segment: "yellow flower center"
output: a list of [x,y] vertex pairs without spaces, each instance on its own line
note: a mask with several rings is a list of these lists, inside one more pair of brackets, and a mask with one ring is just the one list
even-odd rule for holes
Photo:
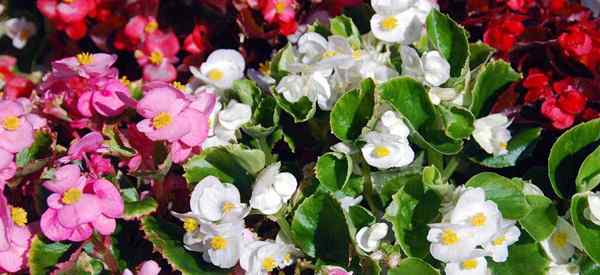
[[505,236],[502,236],[497,238],[492,241],[492,244],[496,246],[499,246],[504,244],[506,240]]
[[151,33],[157,30],[158,26],[158,23],[155,21],[151,21],[144,27],[144,31],[147,33]]
[[155,65],[160,65],[163,61],[163,56],[161,52],[157,51],[152,51],[154,52],[151,52],[149,59],[150,62]]
[[228,243],[228,241],[224,238],[221,236],[216,236],[211,239],[210,244],[211,248],[215,250],[221,250],[226,248]]
[[269,272],[270,272],[277,266],[276,262],[274,258],[269,256],[264,258],[261,264],[263,270]]
[[561,248],[565,247],[567,243],[567,234],[563,232],[556,232],[552,238],[552,242],[553,241],[555,245]]
[[459,240],[459,238],[455,231],[451,229],[446,229],[442,232],[441,239],[441,243],[444,245],[451,245],[456,244]]
[[378,158],[382,158],[390,155],[391,152],[390,151],[387,147],[383,146],[376,146],[373,152],[376,157]]
[[75,1],[73,0],[62,0],[63,3],[65,3],[69,4]]
[[327,51],[323,53],[322,57],[325,58],[329,58],[333,57],[337,55],[337,52],[333,50],[327,50]]
[[84,52],[76,55],[76,58],[77,60],[80,65],[88,65],[92,63],[93,61],[93,57],[90,53]]
[[199,226],[197,221],[193,218],[186,218],[185,220],[184,218],[183,228],[184,228],[186,232],[190,233],[195,231],[198,227]]
[[165,112],[161,112],[152,119],[152,124],[154,128],[159,129],[163,128],[171,124],[172,122],[172,117],[169,113]]
[[75,203],[79,201],[82,195],[82,193],[80,189],[76,188],[70,188],[63,194],[62,201],[65,204],[70,205]]
[[388,31],[389,31],[395,28],[398,24],[398,20],[393,16],[390,16],[381,21],[380,25],[383,30]]
[[480,213],[475,214],[470,220],[471,225],[478,227],[481,226],[485,225],[486,221],[486,217],[485,214],[480,212]]
[[287,5],[285,1],[278,1],[275,6],[275,9],[277,13],[281,13],[286,9]]
[[9,131],[14,131],[18,129],[20,125],[20,119],[16,116],[8,116],[4,118],[3,123],[3,128]]
[[478,262],[474,259],[470,259],[463,261],[461,264],[463,269],[470,270],[477,268],[478,264]]
[[124,75],[119,79],[123,85],[128,86],[131,82],[127,77],[127,76]]
[[212,80],[213,81],[218,81],[222,79],[224,75],[223,71],[219,69],[213,69],[208,72],[208,78]]
[[508,144],[504,142],[502,143],[500,143],[499,146],[501,149],[507,149]]
[[270,68],[270,64],[267,62],[263,62],[259,64],[259,71],[264,75],[270,75],[271,71]]
[[18,226],[22,227],[26,225],[28,221],[27,217],[27,213],[23,208],[17,207],[11,207],[11,217],[14,223]]
[[234,203],[229,202],[225,202],[222,207],[223,212],[226,214],[230,212],[236,207]]
[[22,40],[26,40],[31,36],[31,32],[28,30],[24,30],[19,33],[19,38]]
[[181,83],[182,82],[177,81],[173,81],[171,84],[173,87],[181,91],[186,91],[186,86]]
[[283,259],[285,263],[286,262],[290,262],[292,260],[291,255],[292,254],[287,253],[289,254],[284,255]]
[[352,58],[355,60],[359,60],[361,58],[362,54],[361,50],[353,50],[352,53]]

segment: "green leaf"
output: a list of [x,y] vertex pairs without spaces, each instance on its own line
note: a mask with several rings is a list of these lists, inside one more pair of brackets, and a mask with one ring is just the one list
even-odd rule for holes
[[348,40],[352,46],[356,48],[360,47],[360,33],[358,29],[354,23],[352,19],[344,15],[340,15],[330,20],[330,30],[333,35],[337,35],[348,38]]
[[442,115],[445,127],[445,134],[452,139],[459,140],[467,138],[470,136],[474,129],[474,123],[475,119],[471,112],[461,107],[454,106],[450,107],[446,107],[440,105],[435,108],[439,110]]
[[520,73],[515,72],[509,64],[501,60],[496,60],[484,66],[476,77],[475,83],[471,92],[472,101],[470,106],[470,110],[476,118],[484,116],[495,100],[496,96],[502,89],[506,85],[512,82],[518,81],[521,77]]
[[260,89],[257,87],[255,82],[247,79],[243,79],[239,80],[233,81],[232,92],[241,103],[249,105],[254,109],[255,109],[260,101],[260,97],[261,93]]
[[487,62],[495,52],[495,49],[492,47],[479,41],[478,42],[469,44],[470,53],[469,62],[469,66],[472,71],[479,66]]
[[374,93],[375,83],[370,79],[363,81],[360,89],[356,89],[346,93],[340,97],[332,109],[330,116],[331,129],[334,135],[341,140],[347,141],[357,139],[360,135],[363,128],[372,117],[374,105]]
[[579,275],[599,275],[600,273],[600,264],[596,263],[589,258],[587,256],[586,258],[580,261],[579,263],[580,271]]
[[42,239],[39,235],[35,235],[31,242],[31,247],[29,251],[28,265],[29,271],[32,275],[42,275],[49,274],[50,272],[69,249],[72,244],[65,244],[57,242],[48,242]]
[[291,228],[295,242],[304,253],[312,257],[319,259],[328,264],[334,264],[342,266],[346,266],[348,262],[348,258],[350,237],[344,214],[338,202],[330,195],[326,193],[317,192],[306,199],[302,202],[295,212],[291,226]]
[[541,128],[530,128],[521,131],[510,140],[507,147],[508,153],[503,155],[496,156],[489,154],[481,149],[477,143],[472,143],[466,147],[465,151],[469,156],[470,160],[483,166],[494,168],[504,168],[516,165],[517,161],[524,156],[527,152],[532,150],[536,144],[538,139],[541,134],[542,130]]
[[254,177],[265,165],[265,154],[260,150],[250,149],[246,149],[239,145],[228,145],[224,146],[214,147],[205,149],[201,154],[193,157],[184,164],[184,168],[185,172],[184,176],[189,184],[195,184],[207,176],[211,175],[219,178],[222,182],[233,183],[240,191],[242,195],[247,197],[251,192],[251,186],[254,181]]
[[461,74],[463,69],[468,65],[469,57],[469,45],[467,32],[459,25],[448,16],[433,8],[427,17],[426,21],[427,35],[433,47],[439,51],[451,65],[451,77],[459,77]]
[[407,182],[393,197],[393,202],[386,208],[385,219],[392,223],[395,238],[406,255],[415,257],[424,258],[428,257],[430,244],[427,240],[427,234],[429,230],[428,224],[436,222],[440,214],[438,210],[441,206],[442,198],[433,190],[428,188],[421,182]]
[[140,201],[126,202],[124,204],[124,212],[122,216],[123,219],[128,220],[136,219],[150,214],[157,210],[158,204],[152,197],[148,197]]
[[421,259],[409,257],[401,261],[398,266],[389,270],[389,275],[438,275],[441,273],[429,264]]
[[[576,182],[576,178],[579,165],[583,162],[585,157],[596,148],[600,140],[600,119],[595,119],[590,121],[580,124],[570,129],[561,135],[553,145],[550,151],[548,162],[548,176],[555,192],[560,198],[564,198],[564,194],[571,194],[575,189],[572,183]],[[588,186],[581,186],[582,190]]]
[[531,212],[519,220],[520,225],[537,241],[540,242],[548,238],[552,233],[556,225],[558,217],[558,213],[551,200],[541,195],[527,195],[526,197],[527,201],[532,208]]
[[197,253],[185,250],[182,240],[183,238],[183,230],[175,224],[169,222],[153,216],[149,216],[142,219],[141,227],[147,239],[152,243],[155,250],[159,252],[162,257],[170,264],[172,268],[184,274],[219,275],[229,274],[228,271],[219,269],[205,262],[201,261],[202,257]]
[[581,193],[574,195],[571,201],[571,207],[570,212],[572,221],[586,253],[595,263],[600,263],[600,227],[592,222],[584,216],[585,209],[589,208],[588,202],[587,193]]
[[577,190],[578,192],[582,192],[589,191],[595,188],[600,182],[600,165],[597,164],[600,163],[600,145],[589,155],[585,158],[580,167],[575,181]]
[[33,161],[50,152],[52,143],[52,139],[50,134],[42,132],[37,132],[35,135],[34,143],[29,147],[23,150],[16,155],[15,161],[18,167],[23,167]]
[[523,183],[519,181],[509,179],[495,173],[489,172],[485,172],[476,175],[469,179],[465,185],[469,187],[481,187],[486,192],[486,199],[491,200],[496,203],[504,218],[516,220],[526,216],[531,210],[531,208],[527,201],[523,192]]
[[275,92],[273,95],[279,107],[294,118],[294,122],[298,123],[307,121],[313,117],[316,111],[316,102],[311,102],[308,97],[304,96],[297,102],[293,103],[289,102],[279,93]]
[[264,97],[255,109],[252,115],[252,121],[242,126],[242,130],[251,136],[257,138],[262,138],[267,136],[274,132],[278,125],[279,121],[279,110],[277,106],[276,100],[272,97]]
[[316,166],[316,176],[322,186],[326,188],[329,192],[334,192],[342,189],[349,179],[352,174],[352,159],[347,155],[339,153],[330,152],[319,157]]
[[282,78],[288,74],[287,69],[289,65],[295,62],[295,57],[292,46],[293,45],[289,44],[277,52],[273,57],[271,61],[270,66],[271,76],[278,81]]
[[355,205],[348,208],[348,214],[349,218],[353,225],[355,229],[359,230],[363,227],[373,224],[376,220],[376,219],[370,211],[363,207],[359,205]]
[[439,185],[443,184],[443,181],[441,172],[433,165],[429,165],[431,166],[424,167],[422,173],[422,180],[425,185],[429,185],[430,186],[435,185]]
[[488,265],[494,275],[513,275],[517,274],[540,275],[545,275],[547,267],[549,262],[540,246],[529,236],[526,233],[521,235],[520,239],[517,243],[510,246],[509,249],[508,258],[505,262],[497,263],[492,261],[488,261]]
[[380,85],[382,99],[388,103],[406,119],[408,125],[411,129],[411,134],[417,143],[424,147],[430,148],[443,154],[450,155],[458,153],[462,147],[462,142],[454,140],[446,136],[443,130],[435,128],[436,122],[436,113],[434,107],[430,101],[424,87],[421,83],[409,77],[400,77],[388,81]]

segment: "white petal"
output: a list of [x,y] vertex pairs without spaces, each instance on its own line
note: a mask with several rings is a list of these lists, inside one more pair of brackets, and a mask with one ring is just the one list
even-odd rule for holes
[[234,130],[239,128],[250,120],[252,113],[251,107],[249,105],[237,102],[236,100],[231,100],[228,104],[226,108],[219,112],[218,116],[218,120],[221,125],[226,128],[230,130]]
[[282,197],[287,198],[291,197],[296,190],[297,186],[297,181],[295,177],[290,173],[285,172],[277,175],[273,186],[277,193],[281,195]]
[[[421,33],[422,24],[420,24],[418,19],[417,19],[413,10],[409,9],[398,14],[386,16],[387,15],[376,14],[371,18],[370,23],[372,32],[377,39],[387,42],[404,44],[406,45],[418,40]],[[382,27],[382,22],[391,16],[395,17],[396,23],[392,29],[387,30]]]
[[371,5],[373,9],[374,9],[376,13],[388,15],[393,14],[399,13],[409,8],[415,4],[416,0],[371,0]]
[[433,86],[439,86],[444,83],[449,79],[450,75],[450,65],[441,55],[438,51],[428,51],[422,58],[424,74],[426,81]]

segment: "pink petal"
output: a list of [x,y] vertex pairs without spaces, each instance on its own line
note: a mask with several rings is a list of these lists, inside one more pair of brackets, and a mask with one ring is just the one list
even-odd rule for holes
[[7,151],[0,148],[0,170],[5,168],[9,166],[12,162],[14,157],[13,154]]
[[106,217],[107,216],[101,215],[92,223],[92,224],[96,231],[101,234],[104,235],[111,235],[114,231],[116,227],[116,223],[115,219]]
[[0,128],[0,148],[13,153],[17,153],[33,144],[34,140],[33,133],[33,126],[27,121],[23,117],[19,118],[20,124],[18,128],[14,131],[10,131]]
[[17,102],[13,101],[5,100],[4,101],[0,101],[0,121],[3,121],[5,117],[10,116],[19,116],[24,115],[25,111],[22,105]]
[[173,120],[170,124],[162,128],[158,129],[154,129],[151,131],[145,133],[149,139],[156,141],[162,140],[166,140],[171,142],[175,141],[179,139],[190,131],[190,123],[186,120],[181,118],[181,116],[176,116],[171,120]]
[[173,143],[172,142],[170,154],[171,160],[175,163],[180,163],[184,161],[188,158],[191,153],[193,148],[186,146],[180,142],[178,141]]
[[32,236],[32,228],[29,226],[13,226],[10,231],[9,236],[11,242],[15,245],[22,247],[26,247],[28,246]]
[[123,214],[124,206],[123,201],[119,192],[112,183],[104,179],[99,179],[94,182],[93,187],[94,192],[100,200],[100,205],[102,213],[107,216],[113,218],[119,218]]
[[80,225],[93,222],[97,217],[101,215],[101,203],[99,199],[95,196],[90,194],[82,194],[80,200],[74,204],[68,205],[64,205],[61,209],[57,210],[58,212],[58,219],[61,224],[62,225],[68,228],[74,228]]
[[35,114],[28,114],[24,116],[27,120],[32,126],[34,130],[36,130],[46,126],[47,120]]
[[188,106],[191,108],[195,109],[200,112],[205,114],[210,115],[213,110],[216,103],[216,97],[217,96],[212,93],[208,92],[204,92],[196,96],[198,97]]
[[167,85],[163,85],[156,87],[151,85],[150,88],[144,87],[144,90],[147,91],[142,99],[138,103],[137,108],[137,112],[141,115],[146,118],[152,118],[158,114],[162,112],[169,112],[171,105],[179,98],[183,98],[182,94],[173,88],[171,88]]
[[209,127],[208,122],[208,116],[202,113],[188,107],[181,115],[182,119],[186,120],[190,125],[190,131],[179,140],[188,146],[192,147],[201,145],[203,141],[207,138],[208,134]]
[[41,218],[40,224],[42,232],[45,236],[51,240],[56,241],[60,241],[68,239],[75,230],[67,228],[63,226],[59,223],[57,218],[58,214],[57,210],[50,208],[45,211]]
[[58,0],[38,0],[36,4],[41,13],[50,19],[53,19],[56,15],[56,9],[57,1],[60,1]]
[[140,269],[138,273],[138,275],[158,275],[161,270],[160,266],[154,261],[152,259],[141,264]]
[[99,149],[104,141],[103,136],[98,132],[94,131],[87,134],[83,137],[74,143],[69,147],[68,155],[73,159],[81,159],[82,155],[89,152],[94,152]]
[[54,193],[47,197],[47,203],[48,207],[55,209],[60,209],[64,206],[62,202],[61,203],[62,195],[57,193]]
[[54,179],[43,183],[43,186],[49,190],[56,193],[62,193],[68,189],[76,186],[80,184],[86,180],[84,177],[80,177],[80,168],[76,165],[71,164],[60,167],[56,170],[54,174]]
[[149,81],[159,81],[170,82],[176,79],[176,68],[170,63],[164,61],[160,65],[148,64],[144,65],[143,70],[143,76],[144,80]]
[[88,91],[87,91],[80,96],[77,101],[77,109],[79,113],[83,116],[88,117],[92,117],[93,115],[91,108],[91,101],[93,93],[94,92]]
[[89,224],[83,224],[81,225],[75,229],[74,229],[72,233],[68,239],[71,241],[79,242],[87,239],[92,235],[93,231],[93,227]]
[[12,225],[12,221],[11,220],[8,206],[7,201],[3,193],[0,193],[0,251],[3,251],[9,248],[10,246],[9,240],[7,235]]
[[7,250],[0,253],[0,267],[8,272],[14,273],[20,270],[25,267],[26,263],[26,259],[25,255],[26,253],[27,247],[20,247],[14,246]]
[[62,2],[57,5],[57,11],[60,17],[64,22],[69,23],[81,20],[86,17],[88,11],[87,2],[90,0],[76,0],[69,4]]

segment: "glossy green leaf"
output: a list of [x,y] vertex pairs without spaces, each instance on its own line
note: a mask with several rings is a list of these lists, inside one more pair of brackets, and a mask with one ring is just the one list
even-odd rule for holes
[[509,247],[509,258],[504,262],[497,263],[492,261],[488,261],[488,266],[492,271],[492,275],[513,275],[517,274],[540,275],[545,275],[549,261],[546,257],[544,252],[540,245],[524,232],[523,232],[518,242],[510,246]]
[[35,235],[31,242],[31,247],[29,253],[28,263],[29,271],[32,275],[42,275],[49,274],[59,262],[61,258],[65,257],[65,253],[69,250],[72,244],[65,244],[57,242],[48,242],[38,235]]
[[317,192],[304,200],[296,210],[292,221],[291,228],[295,242],[303,252],[309,256],[317,258],[328,264],[334,264],[342,266],[346,266],[348,262],[348,258],[350,238],[348,229],[343,211],[338,202],[330,195],[326,193]]
[[600,119],[595,119],[578,125],[570,129],[561,135],[553,145],[550,151],[548,162],[548,176],[555,193],[562,198],[566,195],[571,194],[575,189],[573,184],[576,180],[577,172],[580,165],[584,160],[596,147],[600,140]]
[[279,120],[279,110],[277,106],[276,100],[272,97],[263,97],[258,104],[253,110],[251,121],[242,126],[242,130],[246,133],[253,137],[258,138],[266,137],[275,131],[278,126]]
[[470,136],[474,129],[474,123],[475,119],[471,112],[461,107],[454,106],[450,107],[446,107],[440,105],[435,108],[441,112],[444,123],[445,134],[452,139],[459,140],[467,138]]
[[507,154],[495,156],[484,151],[474,142],[470,144],[471,146],[466,147],[465,151],[469,156],[470,160],[483,166],[494,168],[504,168],[514,166],[523,156],[527,155],[526,153],[532,150],[536,144],[538,139],[542,132],[542,128],[530,128],[521,131],[514,136],[509,142],[507,148],[508,152]]
[[183,243],[183,229],[177,225],[153,216],[149,216],[142,219],[141,227],[147,239],[152,243],[155,250],[159,252],[162,257],[169,263],[171,267],[185,275],[199,274],[200,275],[221,275],[228,274],[228,271],[219,269],[201,260],[202,256],[198,253],[192,252],[185,250]]
[[585,209],[589,208],[588,203],[587,193],[581,193],[574,195],[571,201],[571,207],[570,212],[572,221],[586,253],[591,259],[597,263],[600,263],[600,226],[593,223],[584,215]]
[[512,82],[518,81],[521,77],[520,73],[515,72],[510,65],[504,61],[498,60],[489,63],[482,67],[481,70],[477,76],[471,93],[472,101],[470,107],[472,113],[477,118],[485,116],[498,95],[502,90],[503,87]]
[[123,219],[128,220],[136,219],[150,214],[157,210],[158,204],[152,197],[147,197],[140,201],[124,202],[124,212],[122,216]]
[[358,29],[351,18],[344,15],[340,15],[331,19],[329,23],[331,32],[333,35],[337,35],[348,38],[348,42],[349,41],[353,47],[360,47],[360,34]]
[[545,240],[551,235],[556,225],[558,217],[558,213],[551,200],[541,195],[527,195],[526,197],[527,201],[531,207],[531,212],[519,220],[519,222],[524,229],[538,242]]
[[582,192],[589,191],[595,188],[600,182],[600,165],[598,165],[600,162],[600,145],[589,155],[585,158],[580,167],[575,181],[577,190],[578,192]]
[[427,17],[426,22],[427,35],[431,44],[444,56],[451,66],[451,77],[459,77],[468,64],[469,58],[469,50],[468,35],[465,30],[448,16],[433,8]]
[[374,93],[375,83],[370,79],[363,81],[360,89],[356,89],[346,93],[341,97],[338,100],[332,109],[330,116],[331,129],[334,135],[340,139],[345,141],[357,139],[360,135],[363,128],[372,117],[374,105]]
[[393,202],[386,208],[385,219],[392,223],[395,238],[406,255],[422,258],[428,257],[430,244],[427,240],[427,234],[429,230],[428,224],[437,222],[440,214],[439,209],[441,206],[442,198],[433,190],[428,188],[421,182],[407,182],[393,197]]
[[487,62],[495,52],[494,48],[482,42],[478,41],[478,42],[469,44],[470,53],[469,62],[469,66],[471,70],[472,70],[483,64]]
[[292,46],[293,45],[289,44],[277,52],[273,57],[270,64],[271,77],[277,80],[279,80],[288,74],[287,70],[289,65],[295,63],[295,57]]
[[428,186],[444,184],[443,183],[442,175],[441,172],[433,165],[429,165],[431,166],[424,167],[422,173],[422,180],[425,185],[430,185]]
[[390,269],[388,274],[391,275],[434,275],[438,275],[441,273],[429,264],[421,259],[409,257],[409,258],[404,259],[399,263],[397,267]]
[[298,123],[307,121],[313,117],[316,111],[316,106],[315,102],[311,102],[309,98],[305,96],[301,98],[298,102],[293,103],[289,102],[280,94],[275,92],[273,95],[279,107],[287,113],[294,118],[294,122]]
[[531,206],[529,205],[523,192],[523,183],[519,181],[509,179],[495,173],[489,172],[485,172],[476,175],[469,179],[465,185],[469,187],[480,187],[484,189],[486,194],[486,199],[490,200],[496,203],[504,218],[509,219],[519,219],[526,216],[531,210]]
[[596,263],[589,258],[587,256],[586,258],[580,261],[579,264],[579,269],[580,267],[579,274],[582,275],[599,275],[600,273],[600,264]]
[[458,153],[462,147],[462,142],[454,140],[446,136],[443,130],[435,128],[436,122],[436,113],[434,107],[430,101],[424,87],[421,83],[409,77],[400,77],[388,81],[380,85],[381,93],[381,98],[389,104],[405,118],[411,130],[411,135],[418,144],[425,147],[430,148],[441,153],[450,155]]
[[260,95],[262,94],[259,88],[257,87],[255,82],[247,79],[240,79],[242,80],[237,80],[233,82],[232,90],[233,94],[237,99],[241,103],[249,105],[254,109],[255,109],[260,101]]
[[372,224],[376,221],[376,219],[371,212],[367,209],[359,205],[354,205],[356,206],[350,206],[348,210],[348,216],[353,225],[356,230],[360,230],[363,227],[368,226]]
[[18,167],[23,167],[33,161],[47,154],[51,151],[52,139],[49,133],[39,132],[35,134],[34,141],[32,145],[18,153],[15,158],[15,161]]
[[348,182],[352,173],[352,159],[347,155],[339,153],[330,152],[323,155],[318,159],[316,167],[316,176],[320,183],[327,191],[334,192],[342,189],[344,185]]

